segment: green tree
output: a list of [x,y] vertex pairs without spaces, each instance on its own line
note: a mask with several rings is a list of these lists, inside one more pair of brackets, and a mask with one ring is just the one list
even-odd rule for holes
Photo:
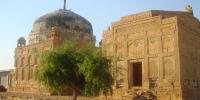
[[37,80],[51,91],[55,91],[59,93],[63,91],[63,89],[72,89],[73,91],[73,100],[76,100],[78,92],[83,94],[87,96],[96,96],[100,94],[101,93],[106,94],[104,95],[112,94],[112,90],[111,86],[113,82],[113,80],[109,70],[110,68],[110,61],[104,57],[103,58],[101,52],[100,48],[90,45],[84,47],[78,48],[77,48],[76,44],[71,42],[66,43],[60,47],[46,53],[40,56],[39,68],[37,70],[35,74]]
[[90,45],[84,48],[79,49],[78,52],[80,59],[81,63],[78,64],[79,68],[79,72],[83,74],[86,83],[84,89],[84,94],[87,96],[97,96],[101,92],[105,95],[112,94],[112,88],[111,86],[113,82],[113,80],[112,76],[110,72],[110,66],[111,68],[110,60],[102,56],[102,53],[100,48],[98,48],[94,47]]

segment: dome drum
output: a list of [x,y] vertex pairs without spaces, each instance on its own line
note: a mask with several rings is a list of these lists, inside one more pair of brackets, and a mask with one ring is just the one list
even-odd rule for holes
[[77,14],[69,10],[60,9],[51,13],[45,14],[47,15],[42,16],[34,22],[33,28],[31,32],[30,31],[29,40],[29,44],[32,44],[41,42],[47,40],[48,35],[51,31],[53,26],[54,27],[59,27],[61,34],[62,32],[61,36],[65,39],[69,39],[76,35],[76,34],[80,35],[79,34],[87,35],[88,38],[92,38],[90,39],[93,40],[93,33],[92,26],[89,21],[88,21],[84,18]]

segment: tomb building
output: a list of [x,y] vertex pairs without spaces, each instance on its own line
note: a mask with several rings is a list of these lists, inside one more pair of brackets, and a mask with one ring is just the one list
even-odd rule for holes
[[84,45],[88,43],[95,43],[95,36],[93,35],[93,31],[91,23],[86,19],[70,10],[69,10],[64,7],[64,9],[61,9],[51,12],[40,17],[34,22],[33,27],[29,35],[28,42],[28,44],[24,37],[20,37],[17,41],[17,47],[15,50],[15,68],[14,70],[10,72],[10,77],[8,89],[7,94],[10,95],[6,98],[9,100],[16,100],[14,99],[20,100],[27,97],[28,98],[32,96],[37,97],[39,95],[51,95],[51,93],[37,82],[35,79],[34,75],[34,71],[37,69],[39,60],[39,54],[53,49],[59,46],[66,41],[74,41],[81,45]]
[[113,75],[115,79],[115,85],[114,94],[124,96],[130,95],[138,91],[153,91],[156,97],[161,100],[194,100],[199,99],[200,93],[200,44],[200,23],[198,19],[193,15],[192,7],[188,5],[185,9],[185,11],[174,11],[152,10],[135,14],[122,17],[119,21],[113,23],[108,29],[103,32],[102,47],[104,55],[112,60],[113,70]]

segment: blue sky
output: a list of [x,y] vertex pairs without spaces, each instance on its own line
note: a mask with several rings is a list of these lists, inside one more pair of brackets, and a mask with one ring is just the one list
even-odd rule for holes
[[[186,5],[190,4],[193,8],[194,14],[197,18],[200,18],[200,0],[67,0],[67,8],[84,17],[90,21],[93,26],[94,33],[97,37],[97,41],[101,40],[101,34],[103,30],[104,30],[114,22],[118,20],[123,16],[124,16],[148,10],[178,10],[182,11]],[[0,70],[14,68],[14,50],[16,46],[18,37],[23,36],[27,39],[28,35],[31,30],[33,22],[39,17],[47,13],[58,9],[63,7],[63,0],[1,0],[0,5]]]

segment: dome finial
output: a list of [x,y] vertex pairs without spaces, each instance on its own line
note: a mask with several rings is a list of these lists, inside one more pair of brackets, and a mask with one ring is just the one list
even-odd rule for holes
[[63,9],[66,10],[66,0],[64,0],[64,5]]
[[185,8],[185,12],[186,11],[192,14],[193,16],[193,9],[191,5],[187,5]]
[[26,45],[26,41],[24,37],[20,37],[17,41],[17,47],[27,46]]

